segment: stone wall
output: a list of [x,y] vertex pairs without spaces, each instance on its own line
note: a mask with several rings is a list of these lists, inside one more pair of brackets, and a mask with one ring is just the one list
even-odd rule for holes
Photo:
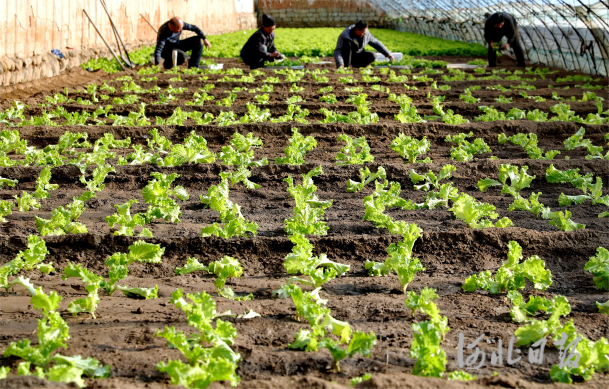
[[366,20],[371,27],[387,27],[386,15],[381,11],[374,8],[365,1],[343,0],[257,0],[257,13],[259,26],[262,22],[262,14],[269,14],[273,16],[276,22],[278,27],[345,27],[359,20]]
[[[67,67],[77,66],[92,58],[111,57],[110,53],[85,15],[85,10],[107,41],[116,51],[116,46],[110,22],[99,0],[0,0],[0,87],[57,75]],[[144,19],[145,16],[156,28],[172,17],[180,16],[187,22],[197,25],[208,35],[218,34],[257,27],[253,0],[207,0],[203,1],[181,0],[104,0],[125,44],[132,48],[155,43],[156,34]],[[61,59],[51,53],[51,49],[59,49],[67,58]],[[194,34],[185,31],[184,38]]]

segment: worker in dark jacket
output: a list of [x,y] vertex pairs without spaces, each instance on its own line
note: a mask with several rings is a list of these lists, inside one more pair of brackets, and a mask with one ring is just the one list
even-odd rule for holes
[[347,27],[339,36],[334,53],[335,62],[338,68],[345,66],[362,67],[366,67],[376,60],[374,53],[363,50],[368,44],[393,61],[394,58],[387,48],[370,33],[368,29],[368,25],[365,21],[361,20],[354,25]]
[[251,69],[256,69],[264,66],[265,61],[273,61],[277,58],[281,58],[282,56],[275,47],[274,42],[275,35],[274,32],[276,25],[275,21],[271,16],[264,14],[262,18],[263,27],[259,29],[250,37],[241,50],[240,56],[245,64],[250,66]]
[[[203,33],[197,26],[183,22],[179,17],[174,17],[159,28],[157,35],[157,42],[154,55],[155,59],[155,64],[159,64],[162,57],[164,60],[164,68],[169,69],[173,67],[172,56],[173,50],[178,50],[178,56],[177,65],[182,65],[185,61],[187,51],[192,51],[188,64],[188,68],[198,67],[202,53],[202,48],[201,39],[206,47],[211,48],[211,45]],[[196,32],[197,36],[191,37],[180,41],[180,36],[183,30]]]
[[507,39],[507,44],[501,47],[501,49],[506,49],[511,46],[517,58],[518,66],[525,67],[524,53],[520,42],[520,38],[517,23],[513,16],[504,12],[498,12],[489,16],[485,23],[484,36],[489,45],[488,50],[489,67],[495,67],[497,54],[493,45],[497,45],[505,36]]

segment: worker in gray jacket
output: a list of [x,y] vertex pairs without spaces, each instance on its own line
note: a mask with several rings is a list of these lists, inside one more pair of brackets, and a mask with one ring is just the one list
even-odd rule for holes
[[365,21],[361,20],[355,24],[348,27],[341,33],[338,39],[336,47],[334,51],[334,57],[338,68],[345,66],[361,67],[366,67],[375,61],[374,53],[363,50],[368,44],[384,55],[393,62],[394,58],[385,46],[372,35],[368,29],[368,25]]

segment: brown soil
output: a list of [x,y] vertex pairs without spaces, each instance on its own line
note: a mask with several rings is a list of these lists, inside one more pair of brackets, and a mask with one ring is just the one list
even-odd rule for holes
[[[543,176],[550,163],[561,170],[576,168],[602,178],[605,189],[609,186],[609,161],[585,160],[585,149],[564,152],[553,161],[530,160],[520,146],[497,143],[497,134],[537,133],[541,148],[561,150],[565,139],[583,126],[594,145],[603,145],[609,126],[556,122],[513,121],[474,123],[478,105],[493,105],[504,112],[512,108],[550,110],[552,92],[581,98],[582,88],[547,89],[564,71],[531,83],[539,89],[526,93],[546,97],[548,103],[527,102],[515,92],[476,91],[480,104],[465,104],[457,96],[470,85],[518,85],[520,81],[452,82],[447,95],[445,106],[473,122],[455,127],[441,123],[400,124],[392,119],[399,107],[386,99],[387,94],[364,89],[382,121],[374,125],[337,124],[257,123],[226,127],[198,125],[137,127],[105,126],[24,127],[19,130],[29,145],[40,147],[56,142],[65,131],[87,132],[92,142],[108,131],[120,139],[130,136],[134,144],[145,144],[148,131],[154,127],[173,142],[180,142],[193,130],[207,139],[211,151],[218,152],[234,132],[253,133],[264,141],[264,147],[256,152],[256,158],[268,157],[270,165],[252,169],[252,180],[263,187],[251,191],[239,185],[231,189],[231,200],[239,204],[245,218],[259,224],[258,237],[236,239],[200,238],[200,228],[219,220],[217,213],[202,206],[198,197],[219,181],[219,172],[231,168],[217,163],[166,168],[153,165],[119,166],[105,179],[106,189],[88,203],[79,221],[86,225],[90,233],[45,238],[57,274],[26,273],[34,284],[59,292],[71,336],[66,354],[93,357],[112,365],[113,379],[86,381],[91,388],[168,388],[169,378],[155,369],[157,362],[181,357],[154,333],[166,325],[187,331],[186,317],[169,303],[170,293],[180,287],[186,292],[205,291],[216,296],[212,277],[197,274],[174,276],[174,269],[193,255],[206,264],[228,254],[239,259],[245,275],[228,283],[238,294],[253,293],[254,301],[236,302],[217,297],[218,310],[242,314],[252,309],[263,316],[255,319],[230,319],[239,333],[234,349],[243,356],[238,369],[242,388],[346,388],[350,378],[371,372],[374,378],[357,386],[363,388],[467,388],[498,386],[517,388],[564,387],[550,382],[549,369],[559,360],[556,348],[547,346],[542,366],[528,363],[528,348],[520,348],[522,360],[511,366],[491,366],[489,359],[500,338],[506,346],[518,325],[510,320],[510,304],[503,294],[462,293],[461,285],[467,276],[483,270],[496,270],[506,258],[508,240],[522,244],[524,257],[539,255],[553,273],[553,285],[543,293],[528,285],[524,295],[566,295],[572,307],[571,318],[579,332],[594,341],[609,336],[609,316],[599,314],[594,301],[607,301],[609,294],[596,289],[584,265],[597,247],[609,245],[609,220],[596,217],[605,208],[587,203],[568,207],[575,222],[586,224],[586,229],[565,233],[526,212],[507,212],[511,199],[493,188],[482,194],[475,185],[480,178],[494,177],[501,162],[527,167],[537,177],[523,195],[542,191],[540,201],[558,211],[558,194],[579,194],[570,185],[548,184]],[[370,185],[360,193],[345,193],[345,181],[359,178],[359,166],[336,167],[334,157],[343,144],[335,139],[340,133],[366,137],[376,158],[371,170],[383,165],[390,180],[401,183],[403,197],[420,202],[425,192],[416,191],[408,176],[410,172],[438,171],[445,163],[456,165],[453,184],[481,201],[496,205],[498,214],[513,219],[514,228],[470,230],[447,209],[408,211],[393,209],[386,212],[395,219],[416,223],[425,231],[413,250],[427,270],[419,273],[407,289],[437,288],[439,307],[451,327],[442,345],[448,356],[447,371],[460,370],[457,363],[458,334],[462,331],[468,344],[483,333],[487,336],[481,347],[487,354],[486,366],[474,372],[480,377],[472,384],[410,376],[415,360],[409,356],[413,322],[427,320],[425,315],[410,316],[396,276],[368,277],[363,266],[366,260],[384,261],[388,245],[398,238],[364,220],[363,198],[374,190]],[[370,358],[344,359],[338,374],[328,351],[306,353],[286,349],[297,331],[308,326],[296,320],[293,302],[270,297],[288,278],[282,263],[292,247],[282,226],[294,208],[284,178],[305,173],[321,164],[325,174],[314,179],[320,198],[335,200],[324,216],[329,226],[328,236],[311,237],[315,254],[326,253],[330,259],[351,265],[351,270],[343,277],[324,285],[322,294],[336,319],[348,321],[359,331],[374,331],[379,339]],[[135,197],[132,213],[146,210],[141,191],[154,171],[181,175],[174,183],[185,187],[191,198],[181,203],[181,223],[156,222],[148,226],[156,237],[147,240],[166,247],[162,265],[132,264],[127,282],[130,286],[159,287],[159,299],[135,301],[117,293],[110,297],[102,293],[96,320],[89,315],[70,316],[65,310],[70,300],[87,295],[79,279],[62,280],[60,270],[69,263],[80,263],[106,277],[105,258],[116,252],[124,252],[139,238],[114,236],[104,220],[119,205]],[[60,185],[38,211],[14,212],[0,227],[1,265],[25,248],[28,234],[37,234],[34,216],[48,217],[54,208],[68,203],[85,190],[75,166],[54,167],[52,182]],[[172,84],[190,88],[172,105],[146,105],[147,117],[168,117],[176,107],[214,113],[231,110],[242,116],[254,94],[242,93],[233,107],[220,107],[211,102],[202,107],[185,106],[197,89],[210,82],[217,86],[210,94],[219,98],[236,86],[251,88],[264,83],[219,83],[217,74],[198,82],[198,76],[181,76],[186,81]],[[39,313],[30,306],[28,293],[18,286],[8,293],[2,292],[0,350],[19,338],[36,339],[34,332]],[[432,164],[406,164],[388,146],[400,132],[430,139]],[[471,131],[490,145],[492,152],[465,163],[452,161],[445,135]],[[328,74],[340,103],[331,105],[318,102],[319,86],[306,77],[300,83],[312,123],[321,119],[320,106],[344,112],[353,110],[336,75]],[[303,166],[275,165],[273,161],[286,147],[293,127],[317,140],[319,146],[308,154]],[[20,180],[14,188],[2,188],[0,199],[10,199],[24,191],[33,191],[41,167],[0,168],[0,177]],[[419,91],[404,91],[400,84],[380,83],[412,97],[421,114],[432,114],[427,94],[430,82],[418,83]],[[276,84],[268,107],[274,115],[284,114],[291,83]],[[0,381],[0,388],[43,386],[43,382],[28,376]],[[38,103],[54,90],[28,94],[28,115],[40,114]],[[609,375],[597,372],[591,380],[578,386],[607,388]],[[596,111],[594,103],[568,103],[580,117]],[[156,82],[139,83],[145,87],[168,86],[173,75],[159,74]],[[113,113],[124,115],[139,108],[135,105],[115,106]],[[514,104],[495,104],[498,95],[514,96]],[[0,365],[16,367],[18,358],[0,358]],[[67,105],[68,110],[95,110],[95,106]],[[240,65],[233,60],[222,60],[228,67]],[[70,93],[70,97],[90,97],[84,93]],[[147,104],[158,97],[142,95]],[[139,79],[134,70],[110,78],[129,74]],[[121,87],[122,82],[108,81],[109,85]],[[116,91],[110,98],[126,95]],[[600,96],[607,90],[593,90]]]

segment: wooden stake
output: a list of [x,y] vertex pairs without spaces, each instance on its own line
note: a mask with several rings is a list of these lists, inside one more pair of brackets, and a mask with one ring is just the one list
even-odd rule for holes
[[158,33],[158,31],[150,22],[144,15],[140,13],[140,14],[144,19],[150,26],[155,32],[156,33]]
[[119,64],[119,65],[123,71],[126,70],[119,59],[114,51],[110,46],[103,36],[94,23],[88,14],[84,9],[83,12],[87,17],[95,29],[98,34],[111,52]]

